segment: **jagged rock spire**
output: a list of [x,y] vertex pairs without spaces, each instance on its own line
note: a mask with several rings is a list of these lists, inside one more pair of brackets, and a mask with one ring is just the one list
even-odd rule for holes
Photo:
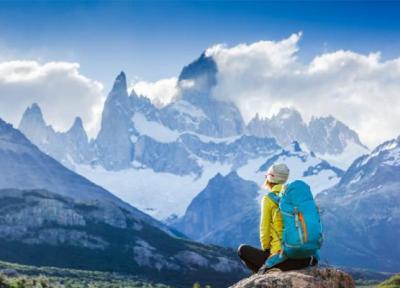
[[126,75],[125,74],[122,70],[119,75],[116,78],[113,85],[112,89],[109,94],[108,98],[116,96],[128,96],[127,87]]
[[40,124],[44,126],[46,125],[45,123],[41,109],[37,103],[34,103],[26,109],[23,115],[19,126],[23,125],[24,122],[34,122],[38,124]]
[[72,126],[70,129],[70,131],[75,130],[84,130],[83,127],[83,123],[81,118],[80,117],[76,117]]

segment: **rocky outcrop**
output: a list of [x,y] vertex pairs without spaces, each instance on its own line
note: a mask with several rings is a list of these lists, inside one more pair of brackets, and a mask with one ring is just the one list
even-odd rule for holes
[[351,288],[355,287],[352,277],[346,273],[336,269],[330,268],[312,268],[294,271],[284,272],[277,269],[272,270],[264,274],[256,274],[233,285],[231,288],[265,288],[269,287],[278,288],[335,288],[339,287],[346,288]]
[[[246,127],[247,134],[262,137],[266,136],[275,138],[280,145],[287,146],[293,141],[298,141],[306,145],[309,150],[321,155],[337,155],[346,152],[346,148],[351,147],[358,150],[357,156],[368,152],[368,148],[361,142],[356,132],[340,121],[331,116],[325,117],[312,117],[311,121],[307,124],[303,119],[301,114],[296,110],[292,108],[283,108],[275,115],[270,118],[261,118],[258,114],[250,121]],[[343,166],[349,166],[352,162],[350,162]]]
[[[210,180],[206,188],[195,197],[187,209],[185,215],[175,223],[173,223],[173,227],[182,232],[189,237],[197,241],[230,247],[237,247],[239,243],[244,243],[248,238],[250,227],[257,227],[257,223],[249,223],[241,216],[250,211],[258,221],[259,217],[258,211],[259,209],[256,199],[258,195],[259,188],[256,183],[242,179],[234,170],[226,176],[218,174]],[[231,225],[235,228],[231,230]],[[214,237],[221,235],[223,237]]]
[[54,158],[66,166],[70,166],[74,163],[83,163],[88,164],[94,159],[94,152],[92,143],[90,143],[82,122],[81,118],[77,116],[70,130],[63,132],[59,132],[45,122],[41,109],[38,104],[35,103],[26,109],[19,125],[19,130],[42,151]]

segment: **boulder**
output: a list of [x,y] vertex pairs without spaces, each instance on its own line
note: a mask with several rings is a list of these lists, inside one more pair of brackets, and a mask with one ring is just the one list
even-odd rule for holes
[[271,270],[264,274],[259,273],[255,274],[248,278],[242,280],[230,287],[233,288],[311,288],[335,288],[339,287],[344,288],[354,288],[355,286],[354,282],[351,276],[344,272],[333,268],[308,268],[306,269],[284,272],[278,269]]

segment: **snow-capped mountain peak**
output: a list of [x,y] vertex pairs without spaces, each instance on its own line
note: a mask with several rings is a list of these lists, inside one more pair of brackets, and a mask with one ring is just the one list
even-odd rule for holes
[[[391,153],[394,151],[395,151],[399,150],[400,146],[400,136],[395,139],[394,139],[387,141],[380,145],[375,148],[367,158],[368,159],[370,159],[377,156],[382,153],[388,153],[392,155],[390,156],[395,156]],[[397,157],[394,157],[393,160],[397,160]]]
[[358,187],[369,189],[380,185],[387,182],[398,181],[398,176],[400,172],[400,136],[398,138],[384,142],[384,143],[376,147],[370,154],[362,156],[355,161],[344,175],[339,184],[341,186],[351,186],[355,185]]
[[307,150],[312,151],[321,157],[344,169],[348,168],[354,159],[361,155],[368,153],[368,148],[362,144],[356,132],[352,130],[343,123],[331,116],[325,117],[313,117],[309,123],[305,123],[300,113],[293,108],[282,108],[278,113],[270,118],[261,118],[257,115],[249,122],[246,128],[246,133],[262,137],[275,137],[281,146],[288,146],[293,141],[297,141],[305,146]]
[[[400,237],[399,227],[400,219],[399,209],[400,201],[399,193],[400,189],[400,137],[386,142],[375,148],[370,154],[359,157],[346,172],[338,184],[319,194],[317,198],[324,212],[323,217],[323,223],[330,229],[326,229],[327,240],[321,253],[342,266],[354,266],[393,271],[399,266],[399,259],[400,251],[399,246],[394,245],[392,249],[386,249]],[[342,243],[347,243],[345,250]]]
[[[223,175],[234,169],[244,179],[259,183],[263,178],[260,167],[267,162],[271,163],[276,160],[285,161],[292,167],[292,175],[294,179],[303,177],[312,184],[314,193],[337,183],[342,171],[318,157],[313,152],[308,125],[304,122],[300,113],[292,108],[284,108],[276,115],[270,119],[255,118],[256,126],[262,128],[260,133],[248,127],[245,134],[245,125],[238,107],[232,102],[220,101],[212,88],[217,84],[218,67],[213,58],[203,55],[182,69],[178,82],[181,93],[173,102],[162,108],[157,107],[144,95],[138,95],[133,89],[128,96],[125,72],[121,72],[116,79],[104,105],[100,130],[97,138],[89,143],[81,121],[77,119],[71,129],[65,133],[56,132],[50,127],[43,125],[36,125],[40,128],[21,125],[21,130],[42,150],[69,167],[111,190],[126,200],[162,220],[172,214],[181,215],[194,196],[206,185],[209,179],[219,172]],[[164,183],[169,188],[161,193],[159,187],[154,187],[154,183]],[[157,201],[151,196],[158,193]],[[186,188],[182,192],[182,185]]]

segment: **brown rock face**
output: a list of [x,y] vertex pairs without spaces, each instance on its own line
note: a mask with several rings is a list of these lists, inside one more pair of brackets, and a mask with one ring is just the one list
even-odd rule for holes
[[248,278],[244,279],[229,288],[339,288],[354,288],[355,286],[354,282],[351,276],[346,273],[336,269],[330,268],[309,268],[307,269],[284,272],[277,269],[272,270],[264,274],[255,274]]

